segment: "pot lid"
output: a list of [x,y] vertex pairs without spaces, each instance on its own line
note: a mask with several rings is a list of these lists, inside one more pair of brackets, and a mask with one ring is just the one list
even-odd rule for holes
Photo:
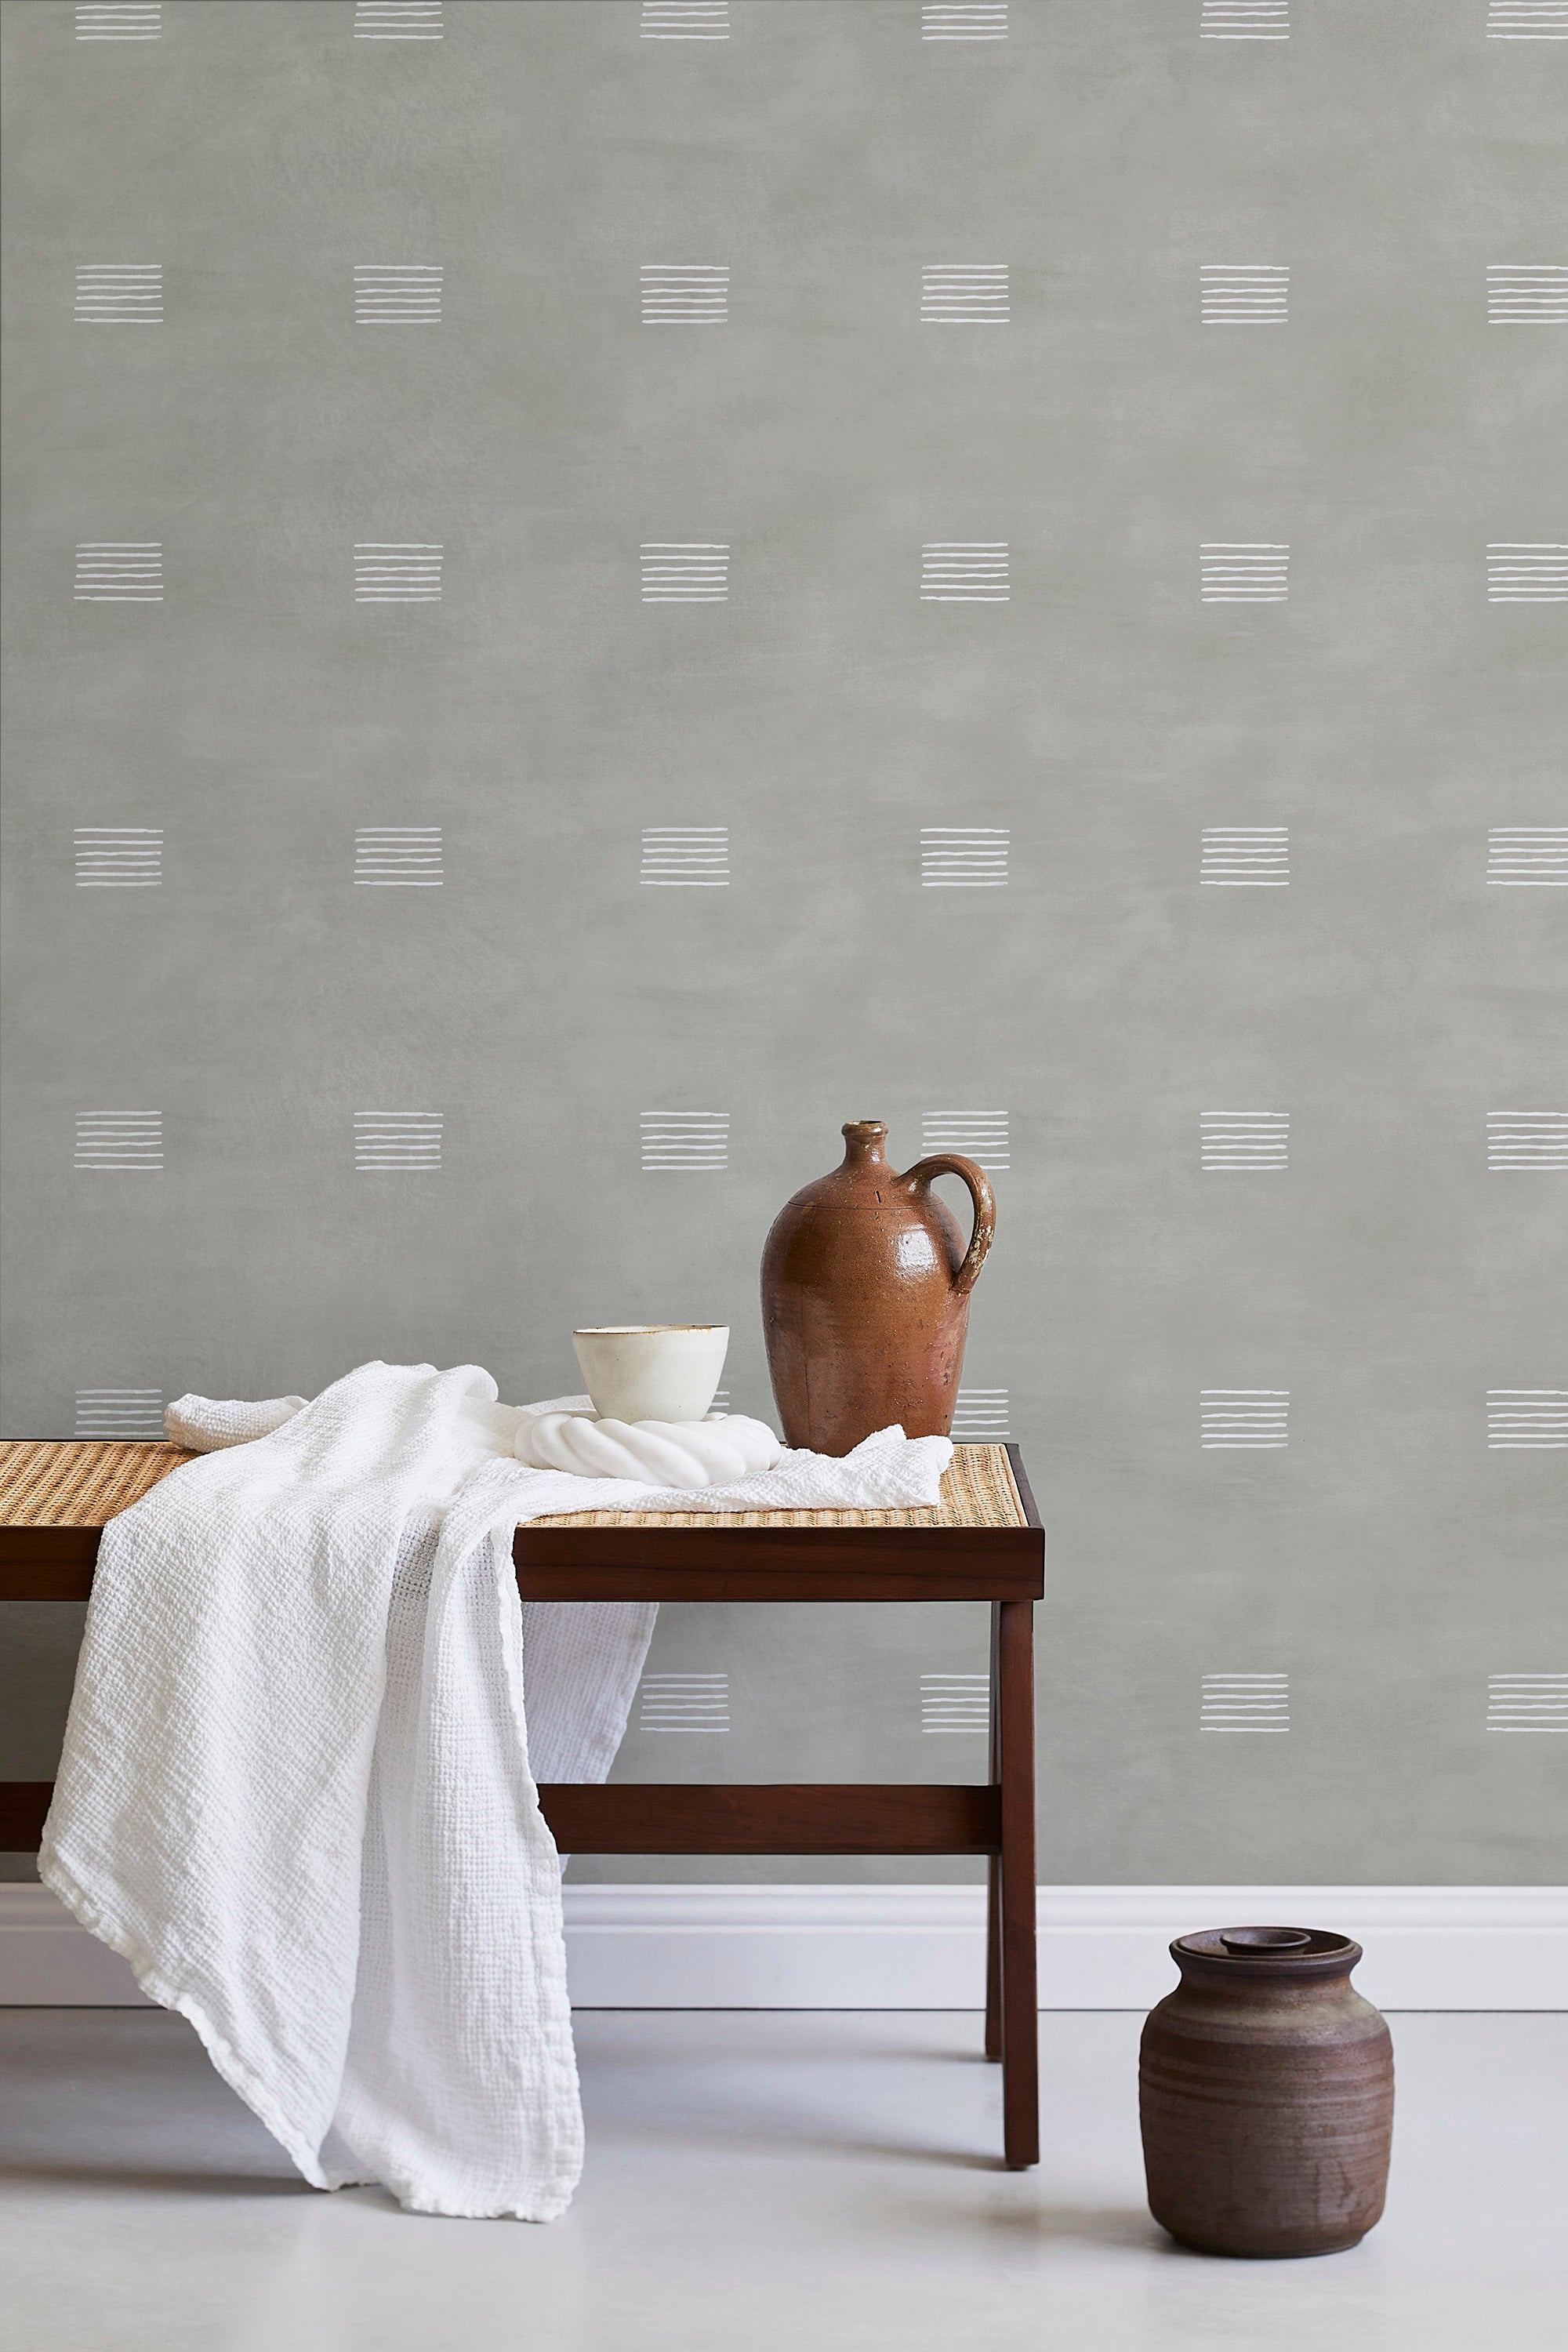
[[1195,1932],[1178,1937],[1169,1948],[1179,1964],[1184,1958],[1250,1972],[1288,1973],[1292,1968],[1312,1975],[1353,1966],[1362,1957],[1361,1947],[1347,1936],[1332,1931],[1279,1926],[1247,1926]]

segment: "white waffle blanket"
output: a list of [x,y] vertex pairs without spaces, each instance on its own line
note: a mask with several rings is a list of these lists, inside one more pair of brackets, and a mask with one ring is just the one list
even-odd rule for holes
[[[543,1515],[595,1507],[891,1507],[935,1502],[950,1444],[885,1431],[840,1462],[801,1453],[730,1489],[661,1490],[526,1467],[511,1453],[518,1420],[482,1370],[372,1365],[355,1370],[301,1410],[276,1400],[272,1433],[243,1443],[244,1408],[222,1408],[205,1440],[224,1449],[173,1473],[104,1531],[41,1874],[86,1927],[130,1960],[148,1994],[192,2021],[219,2070],[316,2187],[377,2181],[417,2211],[547,2220],[565,2208],[582,2167],[582,2127],[566,1990],[558,1854],[539,1811],[534,1780],[603,1780],[617,1748],[654,1622],[652,1605],[519,1604],[510,1550],[512,1528]],[[184,1442],[203,1442],[203,1400],[184,1399]]]

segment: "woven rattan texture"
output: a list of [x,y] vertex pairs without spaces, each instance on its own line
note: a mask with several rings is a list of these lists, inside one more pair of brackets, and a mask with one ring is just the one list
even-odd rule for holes
[[[139,1499],[163,1475],[194,1455],[173,1446],[148,1443],[80,1442],[10,1442],[0,1444],[0,1525],[99,1527]],[[1015,1527],[1027,1524],[1004,1446],[961,1445],[942,1483],[942,1501],[936,1508],[879,1511],[693,1512],[599,1512],[560,1515],[550,1521],[553,1526],[622,1527],[641,1524],[700,1528],[820,1526]]]
[[8,1526],[100,1526],[131,1506],[173,1469],[195,1457],[184,1450],[159,1442],[0,1442],[0,1523]]
[[547,1522],[552,1527],[617,1528],[642,1525],[731,1530],[736,1528],[843,1527],[978,1528],[1021,1527],[1029,1523],[1014,1481],[1005,1445],[965,1444],[956,1447],[953,1461],[943,1478],[941,1505],[930,1509],[750,1511],[744,1512],[666,1511],[662,1512],[605,1511],[555,1515]]

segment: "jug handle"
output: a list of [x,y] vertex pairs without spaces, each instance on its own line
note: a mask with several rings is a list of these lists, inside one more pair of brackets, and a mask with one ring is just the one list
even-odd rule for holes
[[994,1238],[995,1216],[994,1194],[984,1172],[974,1160],[956,1155],[938,1154],[923,1159],[905,1172],[902,1181],[909,1185],[922,1184],[928,1187],[933,1178],[943,1173],[957,1176],[970,1191],[973,1213],[973,1224],[968,1251],[953,1279],[952,1295],[963,1296],[972,1288],[984,1264]]

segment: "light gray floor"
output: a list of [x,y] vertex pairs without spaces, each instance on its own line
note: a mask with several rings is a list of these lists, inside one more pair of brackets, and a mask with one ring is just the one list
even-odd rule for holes
[[951,2014],[586,2013],[577,2019],[590,2139],[587,2174],[570,2215],[550,2227],[411,2218],[371,2190],[324,2197],[298,2182],[267,2135],[218,2081],[184,2023],[159,2011],[0,2011],[0,2307],[19,2352],[1101,2352],[1266,2347],[1272,2352],[1449,2352],[1506,2344],[1510,2352],[1558,2352],[1568,2336],[1568,2016],[1397,2016],[1398,2109],[1394,2181],[1385,2221],[1356,2252],[1308,2263],[1227,2263],[1184,2253],[1162,2237],[1143,2210],[1135,2110],[1137,2016],[1113,2012],[1043,2016],[1047,2159],[1035,2174],[998,2169],[998,2074],[977,2058],[978,2019]]

